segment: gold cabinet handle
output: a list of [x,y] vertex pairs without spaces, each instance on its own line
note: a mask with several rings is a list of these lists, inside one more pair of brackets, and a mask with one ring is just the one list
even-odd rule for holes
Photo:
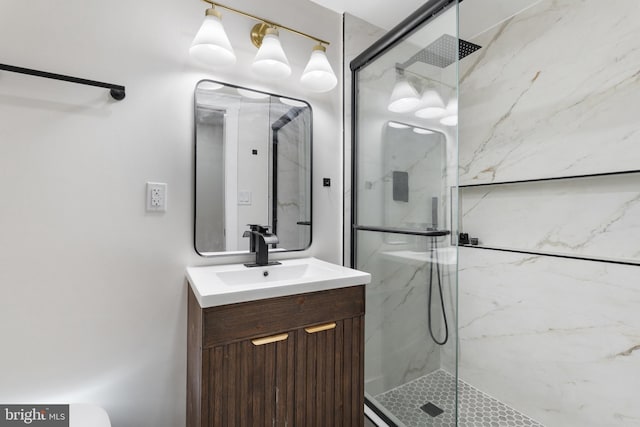
[[331,322],[331,323],[324,324],[305,328],[305,331],[310,334],[333,329],[337,327],[335,322]]
[[280,334],[261,338],[255,339],[252,340],[253,345],[258,346],[272,343],[285,340],[288,339],[288,333],[282,333],[284,334]]

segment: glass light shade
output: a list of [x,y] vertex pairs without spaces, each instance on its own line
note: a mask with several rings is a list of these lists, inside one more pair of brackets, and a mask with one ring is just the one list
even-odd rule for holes
[[204,64],[214,66],[229,66],[235,64],[236,57],[222,24],[219,13],[212,9],[208,9],[205,19],[194,39],[191,46],[190,51],[191,56]]
[[256,73],[265,78],[271,80],[275,80],[288,77],[291,73],[291,68],[280,43],[277,30],[272,28],[268,28],[252,65],[252,70]]
[[422,107],[416,111],[415,115],[420,118],[424,118],[429,119],[441,117],[445,115],[446,111],[444,103],[442,99],[436,90],[431,89],[425,91],[422,96],[420,102]]
[[456,97],[450,99],[447,105],[446,110],[445,116],[440,121],[440,123],[446,126],[456,126],[458,123],[458,101]]
[[408,81],[405,76],[400,76],[396,82],[389,100],[388,109],[390,112],[405,113],[414,110],[420,103],[420,98],[416,90]]
[[456,98],[451,98],[448,103],[446,109],[448,113],[453,114],[457,114],[458,110],[458,99]]
[[302,74],[300,81],[303,87],[313,92],[326,92],[332,90],[337,84],[337,78],[326,56],[326,48],[318,44],[314,49],[308,62]]
[[447,126],[456,126],[458,123],[458,118],[457,114],[453,114],[455,115],[450,115],[443,117],[440,121],[441,124]]

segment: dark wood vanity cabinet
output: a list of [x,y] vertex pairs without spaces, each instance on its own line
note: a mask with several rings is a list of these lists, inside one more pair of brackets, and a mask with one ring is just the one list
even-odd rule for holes
[[363,407],[364,403],[364,285],[275,298],[201,309],[190,288],[188,303],[188,342],[187,427],[277,426],[298,427],[362,427],[364,423]]

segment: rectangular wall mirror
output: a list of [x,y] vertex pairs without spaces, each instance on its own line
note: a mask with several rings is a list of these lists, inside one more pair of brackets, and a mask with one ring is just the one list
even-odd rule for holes
[[286,251],[307,249],[311,243],[311,199],[312,114],[310,105],[306,102],[208,80],[198,82],[195,91],[195,248],[202,257],[249,251],[249,239],[242,236],[250,223],[269,226],[271,232],[278,236],[279,244],[271,245],[270,250]]

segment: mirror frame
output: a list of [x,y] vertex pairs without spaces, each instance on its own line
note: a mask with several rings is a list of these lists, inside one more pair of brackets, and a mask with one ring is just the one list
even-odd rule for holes
[[241,251],[200,252],[196,246],[197,225],[196,220],[197,216],[196,214],[197,202],[196,198],[197,192],[197,132],[196,111],[197,107],[196,90],[201,83],[208,82],[219,84],[232,88],[247,90],[264,94],[272,97],[289,99],[306,104],[309,109],[309,197],[309,236],[308,243],[304,248],[290,249],[269,249],[269,254],[278,253],[299,252],[308,250],[311,246],[313,242],[313,145],[313,136],[314,128],[313,109],[310,103],[301,99],[272,93],[211,79],[201,79],[196,84],[193,93],[193,182],[193,234],[192,239],[194,251],[201,257],[207,257],[205,258],[245,255],[253,254],[249,250]]

